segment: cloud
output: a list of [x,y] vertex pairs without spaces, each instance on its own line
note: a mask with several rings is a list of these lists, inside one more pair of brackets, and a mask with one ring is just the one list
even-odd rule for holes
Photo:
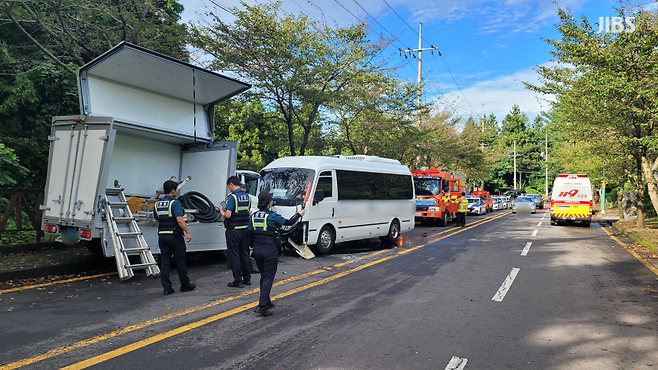
[[[551,96],[545,96],[526,89],[522,82],[538,83],[537,73],[531,68],[526,68],[507,75],[498,76],[482,80],[466,88],[462,88],[463,94],[454,85],[446,87],[443,83],[444,98],[457,101],[460,111],[467,115],[481,115],[483,106],[486,115],[493,112],[500,122],[514,105],[518,105],[528,116],[531,121],[542,111],[550,110],[550,101],[555,99]],[[545,62],[544,67],[552,64]]]

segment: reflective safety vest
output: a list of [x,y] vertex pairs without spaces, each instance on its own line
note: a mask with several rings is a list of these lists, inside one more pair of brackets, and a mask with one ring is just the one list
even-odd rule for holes
[[465,198],[460,199],[459,202],[459,208],[458,212],[463,213],[469,212],[468,211],[468,199],[464,197]]
[[182,229],[178,223],[172,212],[172,207],[176,199],[166,199],[157,202],[155,206],[156,214],[158,221],[158,235],[183,235]]
[[252,227],[252,232],[254,236],[254,246],[259,245],[270,245],[278,247],[278,243],[277,239],[278,233],[275,228],[267,224],[268,217],[272,212],[268,210],[263,211],[259,211],[252,214],[250,218],[250,222]]
[[250,199],[249,194],[242,192],[237,195],[234,193],[232,193],[228,196],[234,198],[235,210],[233,210],[230,218],[225,218],[224,222],[224,226],[228,229],[247,229],[249,221]]

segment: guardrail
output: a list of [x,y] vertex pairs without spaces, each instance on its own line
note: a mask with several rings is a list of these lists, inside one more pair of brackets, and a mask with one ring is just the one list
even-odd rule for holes
[[[36,241],[39,242],[43,238],[44,233],[40,226],[42,216],[42,212],[38,207],[43,203],[44,189],[26,188],[0,188],[0,199],[10,199],[0,220],[0,244],[2,244],[2,234],[9,232],[32,231],[36,231]],[[7,224],[10,219],[14,219],[15,229],[7,229]],[[29,198],[34,199],[34,204],[30,204],[26,195],[33,194]],[[29,221],[28,225],[24,225],[23,218],[25,215]],[[11,197],[5,196],[10,194]]]

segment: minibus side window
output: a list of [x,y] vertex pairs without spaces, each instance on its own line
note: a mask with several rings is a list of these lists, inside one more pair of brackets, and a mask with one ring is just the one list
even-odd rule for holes
[[325,171],[320,173],[316,190],[324,190],[324,197],[327,198],[332,197],[333,180],[332,176],[331,171]]
[[383,200],[406,199],[412,199],[414,190],[412,177],[409,175],[402,175],[344,170],[336,170],[339,200]]

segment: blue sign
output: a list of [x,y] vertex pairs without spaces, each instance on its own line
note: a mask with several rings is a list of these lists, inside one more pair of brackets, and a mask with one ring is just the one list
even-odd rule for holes
[[436,203],[435,199],[431,198],[429,199],[416,199],[416,205],[419,206],[435,206],[436,204]]

